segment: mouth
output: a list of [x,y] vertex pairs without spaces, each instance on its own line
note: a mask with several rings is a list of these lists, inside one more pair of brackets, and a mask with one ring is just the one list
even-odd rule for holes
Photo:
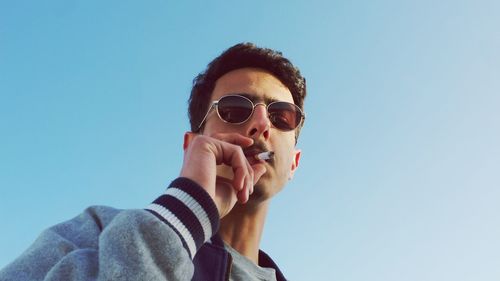
[[266,149],[256,147],[252,147],[244,150],[244,154],[248,160],[251,165],[253,165],[259,163],[266,163],[264,162],[271,163],[273,160],[274,156],[274,152]]
[[262,160],[266,161],[274,159],[274,152],[272,151],[266,151],[255,155],[255,158],[259,160]]

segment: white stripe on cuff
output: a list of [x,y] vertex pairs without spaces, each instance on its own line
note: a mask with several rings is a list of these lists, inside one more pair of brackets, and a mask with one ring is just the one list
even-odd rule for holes
[[199,202],[190,195],[184,191],[178,188],[172,187],[167,190],[166,194],[167,194],[176,198],[185,204],[194,214],[197,218],[201,225],[203,229],[204,235],[204,242],[210,239],[212,232],[212,228],[210,220],[205,210],[199,203]]
[[160,215],[168,222],[179,232],[186,243],[189,249],[188,249],[190,253],[192,258],[194,258],[196,251],[196,245],[194,240],[191,234],[184,224],[169,210],[162,206],[158,204],[152,203],[146,208],[154,211]]

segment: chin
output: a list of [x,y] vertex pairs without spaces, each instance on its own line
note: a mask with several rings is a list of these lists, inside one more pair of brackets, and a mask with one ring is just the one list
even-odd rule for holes
[[265,179],[261,178],[254,187],[254,192],[250,195],[250,199],[253,201],[260,202],[265,201],[271,198],[281,190],[281,188],[278,188],[275,183],[269,181]]

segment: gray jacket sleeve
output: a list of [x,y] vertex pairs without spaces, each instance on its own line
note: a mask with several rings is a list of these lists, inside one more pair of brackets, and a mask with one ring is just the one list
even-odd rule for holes
[[73,219],[45,230],[33,244],[19,257],[0,271],[0,280],[170,280],[190,280],[194,271],[192,260],[198,249],[217,231],[219,220],[217,208],[207,193],[195,183],[185,178],[177,178],[170,186],[165,193],[157,199],[145,210],[117,210],[112,208],[99,206],[90,207],[81,214]]

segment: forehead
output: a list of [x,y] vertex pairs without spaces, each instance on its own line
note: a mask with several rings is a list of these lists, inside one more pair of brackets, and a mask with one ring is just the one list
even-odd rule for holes
[[251,97],[252,100],[263,101],[273,101],[277,100],[281,101],[285,101],[293,103],[293,98],[289,89],[277,78],[265,70],[253,68],[243,68],[241,69],[233,70],[220,77],[216,82],[212,96],[212,100],[217,100],[221,97],[230,94],[245,94]]

